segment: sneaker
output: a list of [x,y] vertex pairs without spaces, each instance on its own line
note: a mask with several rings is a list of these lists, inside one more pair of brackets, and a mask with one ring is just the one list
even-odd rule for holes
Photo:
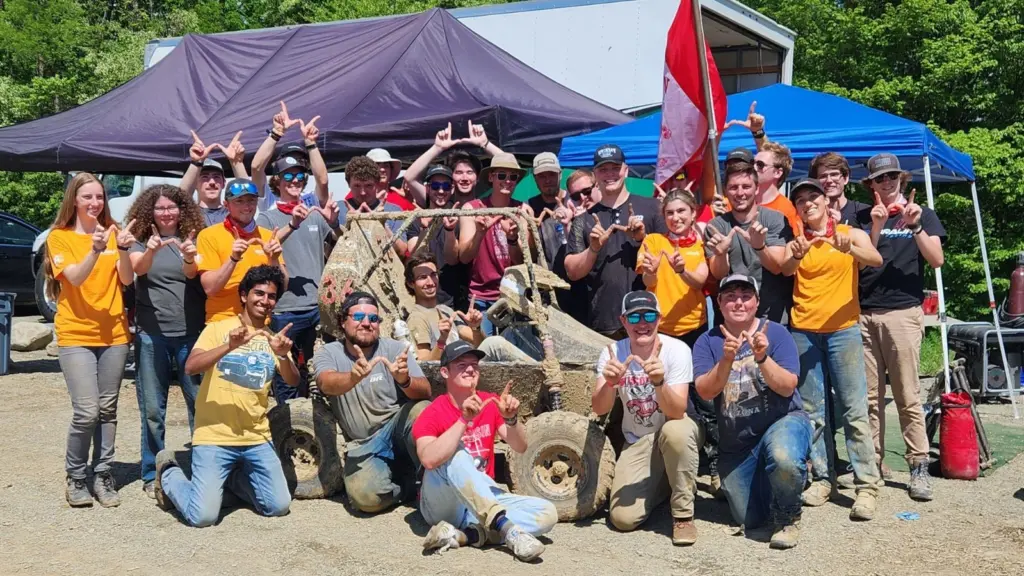
[[672,543],[675,545],[681,545],[688,546],[694,544],[697,539],[697,530],[692,518],[686,519],[674,519],[672,535]]
[[505,546],[510,549],[518,560],[526,562],[532,561],[540,557],[545,549],[544,545],[532,535],[521,528],[517,526],[513,526],[506,532],[505,539]]
[[770,548],[775,549],[790,549],[794,547],[798,544],[800,534],[799,519],[791,519],[793,520],[777,522],[775,530],[772,535],[770,542]]
[[442,521],[431,527],[423,542],[423,548],[428,551],[435,550],[439,553],[460,548],[460,542],[466,542],[466,535],[446,521]]
[[153,493],[158,507],[164,510],[169,510],[173,508],[173,504],[162,489],[162,475],[165,470],[172,466],[177,466],[174,450],[164,449],[157,454],[155,461],[156,476],[153,482]]
[[155,499],[155,481],[148,481],[150,482],[145,482],[143,486],[143,490],[147,497],[152,498],[150,499]]
[[68,477],[66,481],[66,497],[67,501],[71,507],[91,507],[93,504],[93,498],[87,487],[86,479],[75,479]]
[[837,487],[844,489],[851,489],[855,488],[855,476],[851,473],[847,473],[837,477]]
[[825,480],[813,481],[810,486],[802,493],[803,505],[811,507],[818,507],[828,502],[831,497],[832,487],[829,481]]
[[876,492],[862,491],[857,494],[855,502],[850,513],[850,519],[853,520],[867,521],[873,519],[877,502],[877,496]]
[[929,501],[933,499],[933,495],[928,468],[928,462],[925,460],[913,465],[911,469],[911,476],[909,484],[909,495],[913,500],[922,501]]
[[114,479],[110,472],[101,472],[94,475],[92,486],[93,492],[100,505],[107,508],[120,506],[121,501]]

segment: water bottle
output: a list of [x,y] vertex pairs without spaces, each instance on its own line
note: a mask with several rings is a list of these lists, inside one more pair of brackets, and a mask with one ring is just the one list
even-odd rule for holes
[[407,343],[411,353],[415,352],[408,327],[405,321],[401,320],[397,320],[394,324],[393,329],[393,336],[395,340],[403,340]]
[[555,226],[556,233],[558,238],[561,245],[567,245],[567,238],[564,225],[560,221]]

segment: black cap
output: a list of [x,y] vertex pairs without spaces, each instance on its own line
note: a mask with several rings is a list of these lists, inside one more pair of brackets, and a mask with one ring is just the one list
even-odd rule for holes
[[627,293],[622,301],[621,314],[627,315],[633,312],[642,311],[654,311],[660,313],[658,301],[655,295],[649,291],[639,290]]
[[429,181],[432,176],[440,175],[452,180],[453,176],[451,169],[444,165],[437,164],[430,167],[427,171],[424,177],[424,181]]
[[743,161],[749,163],[754,163],[754,154],[748,149],[744,147],[738,147],[729,152],[726,158],[726,162],[735,161]]
[[284,157],[290,155],[298,155],[308,159],[309,154],[308,153],[304,146],[297,143],[292,143],[284,146],[276,152],[275,160],[279,160]]
[[460,339],[448,344],[443,351],[440,361],[440,366],[447,366],[460,357],[467,354],[471,354],[479,360],[485,359],[486,355],[484,352],[477,349],[467,342]]
[[353,307],[362,304],[372,305],[379,308],[378,300],[371,294],[364,291],[354,291],[344,301],[342,305],[341,313],[343,317],[347,316],[348,311]]
[[623,152],[620,147],[614,144],[606,144],[597,148],[594,154],[594,160],[593,167],[596,168],[601,165],[607,163],[616,163],[620,164],[625,163],[625,157]]
[[795,200],[798,193],[801,189],[811,189],[819,193],[824,194],[824,190],[818,179],[812,178],[803,178],[794,184],[791,190],[791,197]]
[[720,283],[719,290],[721,292],[725,291],[727,288],[738,285],[744,285],[753,289],[755,293],[759,295],[759,289],[758,282],[751,276],[740,274],[732,274],[723,279]]
[[278,175],[290,169],[299,168],[305,171],[309,170],[308,160],[304,157],[297,157],[294,155],[290,155],[279,158],[271,166],[271,174]]

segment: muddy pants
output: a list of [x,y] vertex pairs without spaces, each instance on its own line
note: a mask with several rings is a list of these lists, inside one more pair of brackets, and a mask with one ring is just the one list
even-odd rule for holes
[[346,452],[343,472],[345,489],[351,504],[357,509],[365,513],[378,513],[415,496],[415,485],[420,465],[411,431],[414,421],[429,403],[425,401],[409,402],[405,404],[389,421],[368,438],[358,443],[351,443]]
[[696,482],[699,460],[699,451],[704,442],[704,429],[693,419],[688,416],[681,419],[667,421],[658,432],[644,436],[634,443],[625,445],[616,463],[609,507],[609,520],[615,528],[624,531],[634,530],[647,519],[654,508],[670,496],[671,515],[676,519],[689,519],[693,517]]
[[460,448],[446,463],[424,473],[420,496],[420,510],[425,520],[432,525],[445,520],[461,530],[475,524],[489,528],[497,515],[503,511],[507,519],[534,536],[549,532],[557,522],[557,512],[553,504],[541,498],[515,495],[501,489],[487,473],[477,469],[472,458],[466,450]]

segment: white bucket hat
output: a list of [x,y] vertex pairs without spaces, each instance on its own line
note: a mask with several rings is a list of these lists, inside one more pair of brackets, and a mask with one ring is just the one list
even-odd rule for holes
[[365,155],[376,163],[390,163],[396,176],[401,171],[402,165],[400,160],[394,159],[386,149],[378,148],[373,148]]

